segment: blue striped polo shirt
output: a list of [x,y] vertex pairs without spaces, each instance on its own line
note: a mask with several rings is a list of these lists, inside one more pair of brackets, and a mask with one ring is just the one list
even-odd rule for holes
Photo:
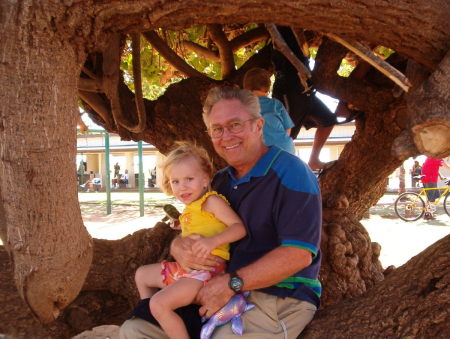
[[242,219],[247,230],[247,236],[231,245],[231,260],[228,267],[228,271],[233,271],[252,263],[279,246],[287,246],[300,248],[310,251],[312,256],[312,264],[275,285],[259,290],[266,293],[284,298],[289,297],[308,301],[319,307],[321,291],[321,285],[318,279],[321,258],[320,247],[320,240],[322,217],[320,190],[316,178],[307,165],[297,157],[272,145],[247,175],[240,179],[236,179],[234,169],[229,166],[219,171],[213,178],[212,187],[227,198],[233,208]]

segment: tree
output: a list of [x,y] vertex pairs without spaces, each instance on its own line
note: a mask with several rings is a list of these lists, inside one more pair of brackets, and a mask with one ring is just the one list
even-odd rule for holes
[[[131,2],[119,0],[108,2],[77,1],[1,2],[1,96],[3,108],[0,112],[0,236],[5,247],[1,249],[0,301],[10,311],[0,314],[0,331],[21,337],[52,338],[67,337],[86,328],[105,323],[120,323],[137,298],[132,281],[133,270],[139,265],[158,260],[167,254],[167,245],[173,234],[162,226],[114,242],[91,239],[83,226],[76,196],[75,156],[77,100],[79,94],[91,116],[111,131],[117,131],[123,139],[147,140],[165,153],[175,139],[195,139],[213,152],[201,122],[201,102],[209,88],[218,83],[238,83],[247,66],[268,64],[262,52],[258,53],[237,70],[233,69],[231,38],[220,28],[250,22],[274,22],[311,31],[333,33],[348,41],[359,40],[386,46],[396,51],[388,61],[405,74],[413,86],[408,93],[400,93],[389,80],[361,62],[347,79],[335,74],[348,51],[339,44],[324,37],[317,54],[313,82],[320,91],[354,104],[366,114],[356,122],[356,132],[335,165],[321,176],[324,211],[323,242],[324,262],[320,277],[324,285],[324,311],[316,323],[332,325],[334,320],[343,318],[328,310],[347,310],[372,305],[366,312],[340,324],[341,334],[365,326],[359,319],[389,320],[385,333],[402,333],[398,326],[408,327],[418,320],[414,312],[388,314],[377,312],[381,305],[393,310],[399,299],[414,296],[420,304],[422,296],[448,295],[448,266],[428,265],[428,258],[444,258],[448,237],[408,264],[418,269],[399,268],[384,280],[383,270],[378,260],[379,246],[371,241],[358,219],[384,192],[386,177],[408,157],[420,153],[440,158],[450,154],[448,104],[450,62],[447,25],[449,4],[442,0],[433,1],[391,2],[388,7],[372,0],[362,4],[349,0],[336,4],[321,0],[302,3],[284,0],[271,3],[235,1],[225,3],[189,1]],[[124,34],[131,34],[136,45],[139,31],[156,49],[158,28],[177,30],[208,24],[211,39],[217,47],[223,80],[217,81],[196,73],[188,74],[188,78],[169,86],[164,95],[153,101],[134,94],[124,82],[120,70],[120,51],[124,44]],[[439,337],[448,328],[448,315],[436,312],[434,322],[421,321],[416,333]],[[420,318],[432,313],[430,309],[445,309],[446,298],[426,298]],[[416,281],[417,270],[423,271],[420,283],[407,288],[400,288],[403,281]],[[388,298],[377,298],[375,291],[385,291]],[[40,325],[30,314],[49,325]],[[397,292],[393,292],[390,283],[398,285]],[[216,157],[217,167],[223,163]]]

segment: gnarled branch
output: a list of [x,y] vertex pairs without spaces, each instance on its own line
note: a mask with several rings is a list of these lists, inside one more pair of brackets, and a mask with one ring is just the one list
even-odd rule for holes
[[[266,29],[262,26],[246,32],[236,37],[229,42],[233,53],[245,46],[262,40],[270,37]],[[190,41],[184,40],[182,43],[184,47],[191,51],[196,53],[201,56],[211,61],[220,62],[221,60],[218,52],[211,50],[206,47]]]
[[194,69],[175,53],[158,34],[154,31],[147,31],[142,34],[147,40],[160,54],[169,63],[178,70],[184,74],[188,77],[195,77],[208,78],[204,74]]
[[315,61],[315,66],[313,72],[313,81],[315,88],[327,94],[339,99],[353,104],[363,111],[367,111],[370,107],[387,105],[393,100],[392,91],[389,89],[384,89],[374,85],[369,82],[358,79],[341,77],[337,73],[338,68],[347,52],[346,48],[330,39],[324,38],[322,43],[319,48]]
[[81,99],[85,102],[104,120],[105,124],[105,128],[109,130],[112,129],[113,122],[111,118],[111,114],[109,108],[105,104],[104,100],[97,94],[90,92],[79,90],[78,93]]
[[307,79],[311,78],[311,74],[307,67],[298,59],[289,47],[283,38],[274,24],[267,24],[266,27],[270,34],[273,42],[274,47],[282,53],[291,63],[297,70],[300,81],[306,92],[311,89],[307,82]]
[[141,68],[140,45],[140,33],[131,33],[132,43],[132,60],[133,76],[135,91],[135,100],[138,118],[138,123],[129,130],[135,133],[140,133],[145,129],[146,123],[146,114],[145,107],[143,101],[142,87]]
[[341,44],[356,54],[381,72],[403,89],[407,93],[411,85],[411,84],[405,75],[392,66],[387,62],[375,55],[371,50],[371,49],[356,41],[347,41],[343,39],[332,33],[328,33],[327,36],[337,42]]
[[211,24],[207,26],[209,35],[214,42],[218,48],[221,61],[222,77],[224,79],[228,78],[235,69],[234,59],[233,56],[233,52],[231,48],[231,45],[222,29],[222,26],[218,24]]
[[182,43],[184,47],[200,56],[201,56],[207,59],[215,62],[219,62],[221,60],[217,51],[213,51],[209,49],[206,47],[200,45],[193,42],[184,40]]
[[309,46],[305,36],[304,33],[303,29],[298,28],[294,28],[292,27],[291,29],[302,52],[305,57],[310,58]]
[[84,91],[98,93],[103,93],[104,89],[103,90],[103,85],[101,79],[90,79],[82,77],[80,77],[78,83],[78,89]]
[[264,26],[261,26],[254,29],[248,31],[236,37],[230,41],[232,51],[235,52],[241,48],[250,44],[258,42],[265,39],[268,39],[270,36],[268,32]]
[[121,40],[120,34],[114,34],[110,37],[109,42],[103,52],[103,81],[104,91],[110,101],[112,114],[117,127],[122,126],[129,131],[134,132],[142,132],[140,123],[131,123],[123,114],[119,94],[120,70]]

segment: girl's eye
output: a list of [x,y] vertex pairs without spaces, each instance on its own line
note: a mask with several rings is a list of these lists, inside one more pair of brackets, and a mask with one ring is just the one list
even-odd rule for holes
[[189,177],[188,176],[187,181],[191,181],[195,178],[192,177]]
[[178,182],[178,180],[172,180],[171,183],[173,184],[177,184]]

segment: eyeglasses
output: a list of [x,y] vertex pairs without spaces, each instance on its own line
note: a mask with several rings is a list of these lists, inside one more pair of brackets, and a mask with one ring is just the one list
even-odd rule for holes
[[242,132],[245,126],[245,122],[252,121],[259,118],[251,118],[246,120],[240,121],[234,121],[224,126],[219,125],[208,128],[207,132],[211,137],[212,138],[219,138],[223,136],[225,129],[226,129],[232,134],[236,134]]

